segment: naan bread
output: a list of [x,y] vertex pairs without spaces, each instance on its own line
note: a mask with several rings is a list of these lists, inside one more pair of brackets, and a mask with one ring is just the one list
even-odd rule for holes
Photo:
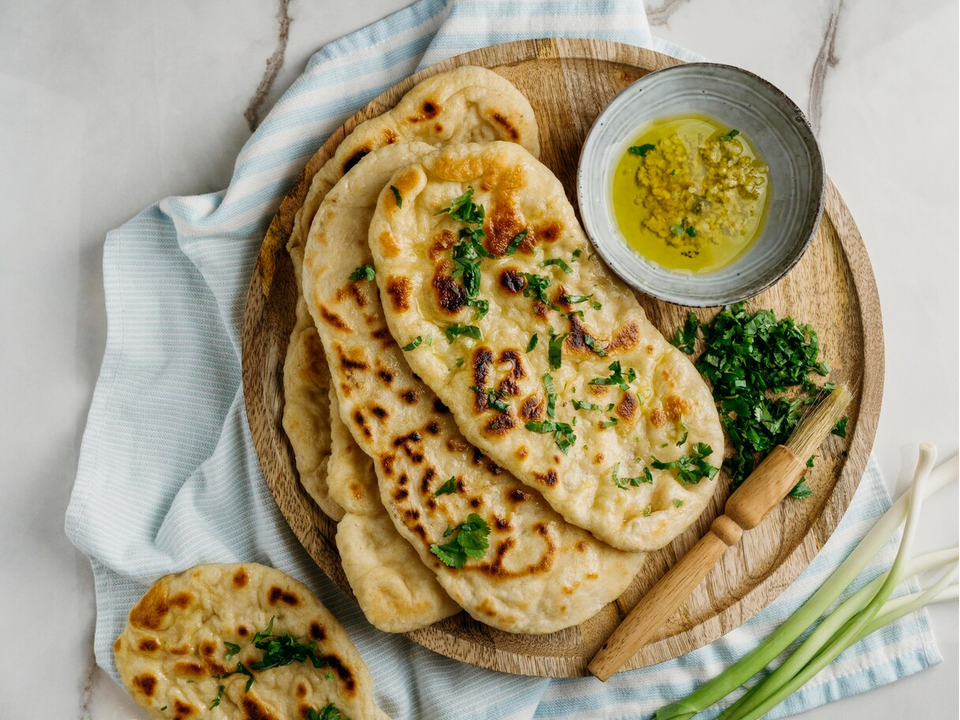
[[324,513],[337,522],[344,516],[344,509],[329,495],[328,476],[332,442],[329,404],[330,376],[319,337],[305,304],[300,299],[297,304],[295,325],[291,335],[283,369],[284,405],[282,424],[294,450],[294,458],[300,480],[305,489]]
[[[654,550],[665,545],[698,517],[719,483],[706,477],[695,484],[678,483],[676,469],[655,470],[652,464],[692,456],[696,442],[711,446],[705,461],[718,468],[723,460],[723,434],[711,393],[687,357],[671,346],[648,320],[633,294],[604,267],[583,233],[558,179],[529,153],[511,142],[454,146],[439,150],[398,171],[386,184],[396,187],[403,199],[400,207],[391,190],[382,191],[368,234],[390,330],[400,347],[419,337],[433,339],[404,355],[410,366],[450,409],[466,439],[543,496],[566,520],[614,546],[625,550]],[[479,298],[489,301],[489,313],[477,320],[461,280],[453,277],[452,247],[465,224],[439,212],[472,186],[474,202],[485,207],[484,246],[494,259],[480,259]],[[556,390],[555,422],[569,423],[577,441],[563,452],[571,434],[538,433],[526,424],[550,421],[545,375],[549,373]],[[548,361],[552,332],[562,337],[562,365],[552,370]],[[479,327],[481,340],[464,335],[449,341],[444,332],[456,324]],[[588,384],[592,379],[611,379],[613,362],[619,362],[626,386]],[[526,230],[515,254],[507,254],[512,240]],[[549,285],[538,300],[536,286],[548,277]],[[591,403],[599,409],[575,408],[574,401]],[[636,479],[621,489],[615,477]],[[540,342],[528,353],[533,334]]]
[[[343,628],[307,587],[275,569],[256,564],[200,565],[178,575],[168,575],[157,581],[130,612],[128,624],[114,645],[116,664],[125,688],[152,718],[192,718],[285,720],[306,717],[310,707],[319,712],[331,702],[348,718],[387,718],[372,700],[372,677]],[[254,634],[267,629],[273,618],[273,635],[290,635],[303,646],[315,641],[314,652],[324,666],[318,669],[309,661],[258,670],[252,667],[263,659],[264,650],[255,648]],[[254,675],[248,692],[244,690],[250,676],[240,673],[217,677],[236,670],[239,662]],[[240,646],[240,650],[228,658],[228,643]],[[219,704],[211,707],[219,694]]]
[[528,101],[513,84],[492,70],[474,66],[461,67],[425,78],[406,93],[392,110],[359,124],[341,143],[334,154],[315,175],[303,205],[297,215],[287,248],[291,255],[299,289],[303,257],[303,249],[315,214],[326,195],[345,173],[358,163],[364,156],[382,146],[403,142],[423,142],[436,147],[457,143],[503,140],[522,145],[535,156],[539,156],[539,132],[534,113]]
[[[283,378],[285,400],[283,426],[292,446],[301,481],[322,510],[337,521],[344,513],[329,497],[325,463],[330,447],[330,425],[340,421],[329,413],[323,394],[329,382],[329,372],[301,293],[301,274],[304,244],[316,211],[325,196],[338,180],[366,154],[383,145],[415,140],[438,146],[446,143],[502,139],[524,144],[535,156],[539,153],[538,128],[529,102],[511,83],[493,71],[478,67],[466,66],[426,78],[411,89],[391,111],[358,125],[340,144],[336,152],[314,177],[304,202],[296,217],[288,243],[297,285],[296,323],[289,342]],[[262,247],[259,266],[265,289],[271,285],[277,246],[269,234]]]
[[[511,633],[549,633],[588,619],[625,590],[643,562],[643,554],[618,552],[562,520],[535,491],[527,489],[472,446],[462,437],[448,410],[412,372],[386,326],[375,282],[348,280],[353,269],[372,260],[364,240],[381,189],[396,169],[433,150],[422,144],[386,146],[363,159],[327,196],[311,229],[304,266],[304,292],[329,358],[341,416],[362,449],[375,458],[381,498],[396,529],[415,549],[449,595],[475,619]],[[471,513],[478,513],[492,529],[484,559],[470,560],[460,570],[442,564],[429,547],[447,542],[444,531],[465,521]],[[434,496],[451,478],[455,478],[456,491]]]
[[335,392],[331,388],[330,409],[337,422],[333,427],[332,446],[328,479],[330,495],[346,512],[337,525],[336,542],[344,572],[364,615],[372,625],[385,632],[401,633],[421,628],[460,612],[460,608],[439,585],[435,574],[421,562],[413,547],[398,534],[381,502],[372,460],[360,449],[339,417]]

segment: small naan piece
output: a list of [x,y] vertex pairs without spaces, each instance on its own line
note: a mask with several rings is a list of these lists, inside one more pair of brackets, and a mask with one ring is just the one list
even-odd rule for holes
[[[688,358],[668,343],[648,319],[633,293],[602,264],[580,227],[560,182],[545,166],[516,144],[499,143],[447,146],[398,171],[386,184],[398,188],[402,207],[390,190],[382,192],[368,233],[389,328],[399,345],[410,347],[405,360],[451,411],[466,439],[539,493],[568,521],[620,549],[650,551],[664,546],[697,518],[713,494],[724,449],[722,429],[710,391]],[[459,197],[464,205],[457,217],[476,220],[462,196],[472,188],[472,202],[485,208],[481,222],[461,222],[443,210]],[[470,247],[470,235],[482,226],[480,251]]]
[[[114,644],[116,666],[126,689],[152,719],[207,717],[223,720],[246,718],[277,720],[307,717],[310,708],[319,712],[332,703],[346,718],[387,718],[373,701],[371,674],[341,625],[304,585],[272,567],[249,564],[201,565],[177,575],[167,575],[156,582],[130,612],[128,624]],[[290,636],[302,647],[315,643],[312,652],[322,666],[317,669],[311,660],[272,667],[257,667],[264,661],[265,649],[256,647],[257,632],[275,636]]]
[[[396,169],[433,150],[424,144],[388,146],[368,155],[328,194],[311,229],[304,265],[304,291],[330,363],[341,416],[361,448],[375,459],[381,498],[396,530],[409,542],[449,595],[475,619],[505,631],[534,634],[553,632],[585,621],[622,594],[640,568],[645,556],[616,550],[566,522],[548,506],[536,492],[525,487],[464,440],[447,408],[413,373],[387,330],[376,282],[349,279],[354,268],[372,261],[364,239],[379,193]],[[430,548],[450,542],[449,528],[465,522],[471,514],[478,514],[490,528],[489,548],[459,569],[443,564]]]
[[357,445],[349,431],[340,419],[335,390],[331,389],[330,398],[331,415],[338,419],[333,427],[332,448],[328,469],[329,494],[346,512],[337,524],[336,542],[344,572],[363,613],[369,622],[382,631],[396,633],[420,629],[459,612],[460,608],[439,585],[435,573],[423,564],[413,547],[397,532],[382,504],[372,461]]
[[[434,146],[455,142],[502,139],[522,144],[537,156],[539,152],[538,128],[532,109],[524,96],[505,78],[486,68],[465,66],[426,78],[411,89],[390,111],[360,124],[341,142],[336,152],[314,176],[303,204],[296,216],[288,245],[297,285],[296,322],[288,347],[283,379],[285,400],[283,426],[292,447],[301,481],[322,510],[334,520],[340,520],[344,511],[330,500],[325,471],[330,444],[330,426],[340,422],[338,417],[329,413],[323,394],[329,382],[329,371],[301,292],[303,249],[311,223],[322,200],[339,179],[365,155],[384,145],[416,139]],[[277,247],[274,234],[269,234],[262,245],[258,267],[265,292],[271,286]]]

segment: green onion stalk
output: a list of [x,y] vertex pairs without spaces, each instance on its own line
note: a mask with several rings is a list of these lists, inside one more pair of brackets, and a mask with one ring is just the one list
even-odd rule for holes
[[723,715],[724,720],[759,717],[802,685],[846,648],[879,627],[879,621],[887,616],[889,622],[912,609],[952,593],[946,586],[950,576],[946,575],[931,589],[906,601],[892,601],[892,606],[884,604],[896,586],[915,568],[932,568],[957,559],[951,550],[910,561],[909,550],[923,500],[956,479],[960,468],[957,456],[952,457],[931,472],[936,449],[927,442],[922,446],[911,492],[903,496],[887,511],[828,579],[793,615],[754,650],[716,677],[683,699],[660,708],[655,715],[656,720],[687,719],[709,707],[744,684],[760,672],[813,624],[837,599],[890,538],[909,519],[892,569],[849,598],[822,625],[824,630],[814,633],[780,669],[753,688]]

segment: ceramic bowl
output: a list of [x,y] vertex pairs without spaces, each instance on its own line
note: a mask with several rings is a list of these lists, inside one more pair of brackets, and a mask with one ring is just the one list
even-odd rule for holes
[[[751,297],[776,283],[799,261],[813,238],[822,213],[825,178],[822,157],[815,136],[802,111],[780,90],[756,75],[736,67],[706,63],[689,63],[650,73],[621,92],[596,119],[584,142],[578,168],[578,203],[587,234],[608,266],[631,286],[647,294],[675,304],[700,307],[724,305]],[[655,119],[693,113],[704,113],[745,134],[769,168],[771,194],[767,218],[759,238],[735,262],[713,273],[695,274],[673,272],[646,260],[629,246],[618,226],[612,202],[613,175],[618,162],[646,124]]]

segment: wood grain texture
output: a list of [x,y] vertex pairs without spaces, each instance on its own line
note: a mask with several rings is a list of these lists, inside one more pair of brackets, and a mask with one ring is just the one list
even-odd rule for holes
[[[689,652],[732,630],[775,599],[811,561],[835,529],[862,476],[875,434],[882,396],[883,342],[879,300],[868,256],[854,222],[835,187],[828,180],[823,221],[805,257],[781,282],[749,303],[811,324],[820,334],[822,348],[833,369],[831,380],[848,384],[854,396],[846,440],[831,436],[808,480],[815,496],[803,501],[788,498],[722,558],[675,616],[625,667],[642,667]],[[641,48],[602,41],[547,39],[505,44],[458,56],[428,69],[387,90],[337,130],[311,160],[283,202],[265,238],[265,250],[249,287],[242,341],[244,394],[251,432],[267,482],[285,518],[310,555],[337,584],[349,593],[333,540],[334,528],[302,490],[282,427],[282,366],[294,314],[295,288],[289,259],[282,250],[312,176],[355,125],[392,107],[406,91],[425,76],[465,64],[487,66],[510,80],[530,99],[541,129],[541,160],[556,173],[575,205],[575,173],[582,141],[596,116],[618,92],[650,71],[678,64],[677,60]],[[588,661],[644,593],[705,533],[729,496],[729,484],[723,478],[712,503],[688,531],[651,557],[626,593],[585,624],[546,636],[522,636],[496,631],[461,614],[407,636],[424,646],[467,663],[511,673],[555,677],[584,676]],[[637,295],[652,322],[668,336],[685,319],[687,309]],[[716,308],[695,311],[702,320],[711,320]]]

